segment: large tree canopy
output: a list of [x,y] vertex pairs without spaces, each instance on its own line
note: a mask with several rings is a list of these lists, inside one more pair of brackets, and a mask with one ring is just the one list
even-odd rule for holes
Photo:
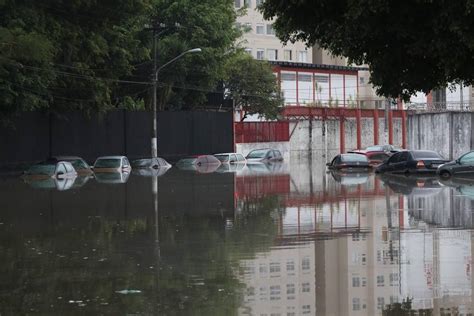
[[359,1],[339,0],[298,1],[266,0],[261,7],[265,18],[270,19],[275,18],[275,28],[279,37],[284,41],[303,40],[309,45],[317,44],[334,54],[348,57],[349,62],[357,64],[369,64],[372,82],[380,94],[390,97],[401,96],[405,99],[418,91],[428,92],[433,89],[442,87],[455,82],[474,84],[474,4],[471,0],[448,1],[444,0],[434,1],[420,0],[402,1],[380,0],[363,0]]

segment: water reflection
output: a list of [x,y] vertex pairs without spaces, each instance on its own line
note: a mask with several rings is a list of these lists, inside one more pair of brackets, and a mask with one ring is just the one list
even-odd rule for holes
[[133,174],[128,179],[88,179],[72,191],[39,190],[17,179],[0,178],[0,247],[2,256],[0,266],[0,314],[24,314],[36,312],[42,314],[128,314],[203,315],[395,315],[403,310],[424,311],[434,314],[472,314],[472,209],[472,185],[455,179],[440,183],[437,178],[380,177],[370,173],[326,173],[323,161],[292,161],[292,164],[259,165],[238,170],[222,169],[215,173],[190,172],[172,168],[163,174],[140,176]]

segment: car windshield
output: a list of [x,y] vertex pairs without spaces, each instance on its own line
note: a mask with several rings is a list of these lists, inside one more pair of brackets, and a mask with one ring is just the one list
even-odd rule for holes
[[188,157],[190,158],[185,158],[181,159],[178,163],[182,165],[185,165],[194,164],[197,159],[196,157]]
[[384,150],[383,146],[370,146],[366,148],[366,151],[384,151]]
[[32,175],[53,175],[57,166],[49,164],[45,164],[43,165],[36,165],[32,166],[28,169],[27,174]]
[[347,155],[341,155],[341,160],[344,162],[366,162],[368,161],[366,156],[357,154],[351,154]]
[[148,167],[152,164],[152,160],[150,159],[141,159],[133,161],[132,162],[132,166],[135,167]]
[[263,149],[261,150],[255,150],[251,152],[247,155],[247,158],[264,158],[267,152],[267,150]]
[[224,162],[228,162],[229,160],[229,155],[215,155],[215,156],[219,161]]
[[81,169],[88,169],[89,167],[86,162],[80,159],[75,159],[77,160],[66,160],[72,164],[72,165],[76,170]]
[[438,153],[431,151],[416,151],[412,152],[413,159],[443,159]]
[[107,159],[98,159],[95,164],[94,167],[97,168],[119,168],[120,166],[120,159],[115,159],[111,158],[109,159],[105,158]]

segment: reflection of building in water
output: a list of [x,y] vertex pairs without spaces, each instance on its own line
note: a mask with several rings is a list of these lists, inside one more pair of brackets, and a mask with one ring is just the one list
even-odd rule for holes
[[244,295],[244,304],[238,313],[242,315],[289,315],[316,315],[315,295],[316,291],[315,278],[315,250],[314,243],[312,242],[292,247],[276,247],[265,253],[258,253],[254,259],[241,260],[242,281],[247,286]]

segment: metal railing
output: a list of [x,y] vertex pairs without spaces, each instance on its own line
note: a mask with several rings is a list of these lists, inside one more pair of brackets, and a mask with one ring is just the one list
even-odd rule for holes
[[446,112],[450,111],[465,112],[474,112],[474,102],[430,102],[428,103],[406,103],[405,105],[407,110],[410,110],[418,112]]

